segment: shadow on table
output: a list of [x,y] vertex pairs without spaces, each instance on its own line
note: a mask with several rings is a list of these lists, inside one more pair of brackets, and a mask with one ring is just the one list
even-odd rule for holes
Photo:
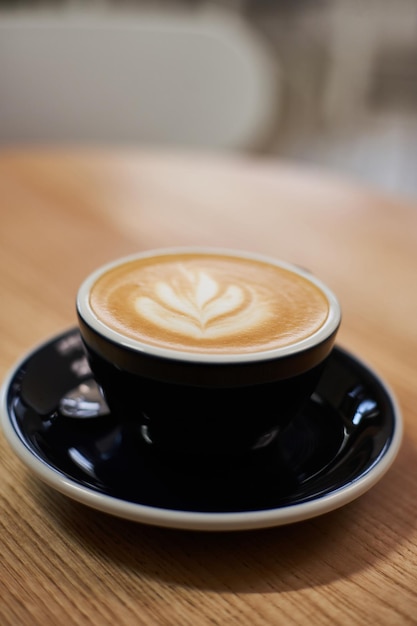
[[131,579],[158,579],[169,585],[223,592],[263,593],[288,591],[329,584],[335,580],[349,577],[384,560],[403,543],[416,525],[416,520],[404,506],[404,492],[398,489],[398,485],[416,462],[416,452],[411,443],[405,440],[397,461],[382,481],[361,498],[339,510],[311,520],[287,526],[263,530],[223,533],[190,532],[146,526],[107,515],[81,505],[34,482],[33,494],[52,523],[61,527],[61,531],[69,535],[80,551],[86,550],[97,561],[98,571],[103,566],[106,571],[112,570],[116,580],[120,571]]

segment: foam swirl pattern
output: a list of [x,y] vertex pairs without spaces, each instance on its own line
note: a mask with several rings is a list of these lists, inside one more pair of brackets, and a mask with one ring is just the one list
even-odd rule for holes
[[259,325],[271,315],[267,302],[262,302],[260,295],[250,286],[242,286],[234,284],[222,285],[213,276],[202,270],[190,271],[180,265],[178,275],[171,284],[162,280],[155,285],[155,292],[153,296],[140,296],[136,298],[135,307],[139,316],[169,332],[174,332],[192,339],[221,339],[233,334],[245,332]]
[[296,343],[312,336],[324,325],[329,313],[329,304],[325,295],[315,283],[289,269],[256,260],[230,256],[190,253],[134,259],[112,268],[99,277],[91,289],[90,306],[97,318],[106,326],[122,335],[146,344],[175,350],[210,353],[248,353],[274,349]]

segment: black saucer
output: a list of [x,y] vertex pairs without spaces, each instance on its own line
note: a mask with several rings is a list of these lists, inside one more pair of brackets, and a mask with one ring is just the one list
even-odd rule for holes
[[16,367],[3,388],[2,417],[5,432],[12,446],[29,468],[39,477],[55,488],[86,504],[119,516],[155,524],[185,528],[232,529],[276,525],[317,515],[342,505],[363,493],[382,476],[394,460],[401,440],[402,423],[392,395],[377,375],[346,351],[335,347],[318,387],[305,409],[281,435],[275,446],[260,458],[248,457],[243,460],[219,461],[208,467],[200,467],[191,459],[158,458],[147,449],[138,433],[119,425],[112,415],[87,402],[86,412],[68,413],[62,400],[75,388],[92,378],[85,358],[78,331],[73,329],[36,349]]

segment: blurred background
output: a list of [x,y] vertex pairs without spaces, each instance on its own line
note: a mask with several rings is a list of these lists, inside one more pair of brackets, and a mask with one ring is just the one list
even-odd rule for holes
[[151,145],[271,155],[322,167],[415,199],[417,195],[417,0],[154,0],[94,0],[17,1],[0,2],[0,145],[64,143]]

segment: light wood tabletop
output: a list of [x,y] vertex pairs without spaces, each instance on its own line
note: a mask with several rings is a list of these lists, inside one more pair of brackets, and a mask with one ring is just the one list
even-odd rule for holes
[[0,435],[0,625],[32,625],[217,624],[365,624],[417,624],[417,205],[302,167],[266,159],[151,150],[37,149],[9,149],[0,153],[0,285],[0,374],[3,380],[16,361],[35,346],[76,324],[74,297],[82,279],[102,263],[130,253],[161,246],[210,245],[260,252],[304,266],[329,284],[341,301],[344,316],[337,342],[363,360],[387,382],[397,398],[404,420],[404,439],[396,461],[379,482],[361,497],[334,512],[292,525],[242,532],[203,533],[161,528],[113,517],[79,504],[42,484],[15,455],[4,436]]

